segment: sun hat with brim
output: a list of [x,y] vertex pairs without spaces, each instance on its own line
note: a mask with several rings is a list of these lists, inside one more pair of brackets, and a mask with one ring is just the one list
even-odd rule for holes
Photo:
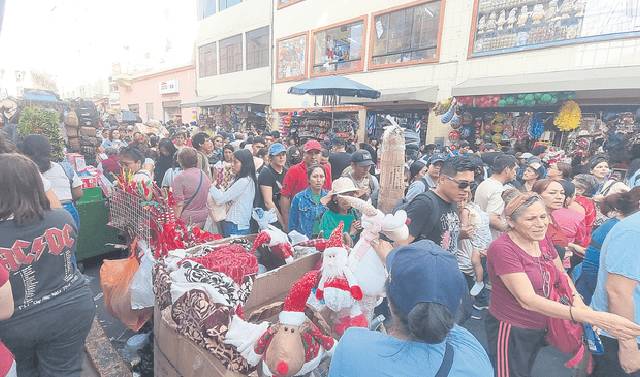
[[352,192],[359,193],[360,191],[351,179],[347,177],[341,177],[333,181],[331,191],[325,196],[320,200],[322,204],[326,206],[331,200],[334,195],[350,193]]

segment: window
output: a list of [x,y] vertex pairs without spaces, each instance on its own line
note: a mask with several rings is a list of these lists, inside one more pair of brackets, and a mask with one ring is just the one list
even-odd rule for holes
[[289,81],[306,78],[307,74],[306,62],[307,58],[307,34],[303,34],[283,39],[279,41],[278,40],[276,58],[277,56],[277,81]]
[[372,29],[373,47],[372,66],[380,65],[410,63],[436,59],[437,53],[441,0],[431,2],[378,15],[374,17],[374,23]]
[[128,104],[128,107],[129,111],[130,111],[137,114],[139,113],[139,105],[137,104]]
[[355,22],[316,32],[313,35],[314,40],[313,69],[313,73],[320,73],[342,71],[350,71],[362,69],[362,56],[364,52],[363,44],[364,32],[364,22],[360,20]]
[[215,75],[217,74],[216,42],[211,42],[213,43],[206,44],[199,47],[198,59],[199,63],[199,77],[205,77]]
[[243,53],[242,34],[224,39],[220,41],[220,73],[222,74],[240,71],[243,71]]
[[299,2],[304,0],[278,0],[278,9],[280,9]]
[[146,103],[145,106],[147,121],[154,119],[154,104],[152,103]]
[[247,70],[262,67],[269,67],[270,38],[269,33],[269,26],[261,28],[246,33],[247,55]]
[[197,13],[198,11],[197,18],[199,20],[201,20],[210,16],[215,13],[216,13],[216,0],[198,0],[197,5]]
[[221,11],[230,7],[238,4],[241,3],[241,0],[219,0],[219,10]]

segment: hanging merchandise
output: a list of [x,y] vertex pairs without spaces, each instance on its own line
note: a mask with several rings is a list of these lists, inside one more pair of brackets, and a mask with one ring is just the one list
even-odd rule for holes
[[446,124],[450,122],[453,118],[456,113],[457,107],[457,103],[455,97],[451,102],[451,103],[448,109],[442,116],[440,120],[443,124]]
[[541,114],[539,113],[535,113],[531,119],[529,126],[528,132],[532,139],[539,139],[542,135],[544,131],[544,123],[541,118]]
[[453,143],[457,142],[460,138],[460,134],[458,131],[454,130],[451,130],[448,135],[449,141]]
[[580,124],[582,115],[581,110],[577,103],[571,100],[565,103],[562,107],[558,114],[553,123],[557,126],[560,131],[571,131],[577,128]]

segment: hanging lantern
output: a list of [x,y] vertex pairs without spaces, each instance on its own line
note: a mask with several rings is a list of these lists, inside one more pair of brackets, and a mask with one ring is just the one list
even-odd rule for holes
[[541,114],[539,113],[535,113],[531,119],[529,126],[528,132],[531,138],[534,139],[539,139],[542,135],[544,131],[544,124],[541,118]]

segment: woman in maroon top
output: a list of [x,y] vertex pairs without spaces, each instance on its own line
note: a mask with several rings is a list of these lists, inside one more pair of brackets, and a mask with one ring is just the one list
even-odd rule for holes
[[491,302],[486,321],[486,327],[490,357],[497,377],[531,377],[531,370],[539,350],[546,345],[545,338],[548,318],[551,317],[589,323],[606,330],[611,329],[616,333],[615,337],[630,338],[640,330],[640,326],[624,318],[607,313],[594,311],[585,305],[570,282],[574,298],[573,306],[567,306],[547,298],[551,287],[556,282],[551,280],[548,268],[556,268],[561,274],[565,273],[557,253],[546,236],[549,216],[541,197],[533,193],[523,193],[511,200],[505,209],[504,213],[510,229],[491,244],[487,252],[488,273],[492,286]]

